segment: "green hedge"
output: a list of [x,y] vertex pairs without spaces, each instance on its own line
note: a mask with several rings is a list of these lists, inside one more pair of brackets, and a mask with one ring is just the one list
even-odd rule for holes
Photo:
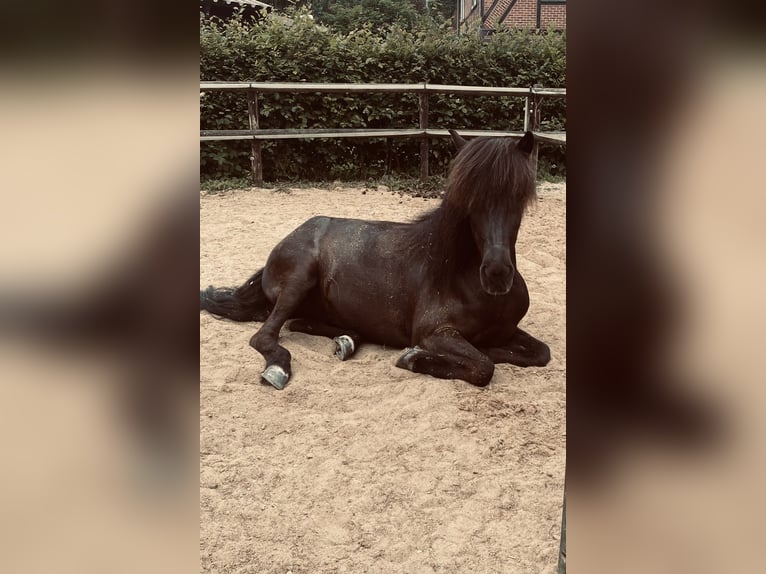
[[[480,41],[477,34],[460,34],[435,27],[410,32],[394,26],[384,30],[360,29],[344,35],[317,24],[305,12],[297,11],[289,18],[274,14],[252,28],[235,20],[225,24],[200,20],[200,73],[202,81],[397,83],[434,83],[491,86],[526,86],[564,87],[566,68],[565,36],[559,33],[540,34],[526,31],[513,31],[495,34],[490,41]],[[419,169],[417,140],[330,140],[264,142],[264,178],[268,180],[357,180],[381,176],[386,170],[403,175],[415,175]],[[418,126],[417,94],[346,95],[340,94],[261,94],[259,98],[261,128],[409,128]],[[429,126],[435,128],[521,130],[523,123],[523,98],[433,96],[429,98]],[[241,177],[249,173],[249,142],[202,142],[201,147],[201,173],[204,178]],[[209,92],[201,97],[201,129],[248,129],[247,104],[244,94]],[[543,130],[565,130],[565,102],[561,99],[546,99],[542,116]],[[557,146],[542,146],[540,168],[555,176],[565,176],[564,149]],[[450,143],[445,140],[431,140],[431,173],[443,172],[453,152]]]

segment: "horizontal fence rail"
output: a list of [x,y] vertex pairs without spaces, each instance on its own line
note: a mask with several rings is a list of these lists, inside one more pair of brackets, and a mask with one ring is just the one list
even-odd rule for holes
[[[504,136],[521,137],[525,131],[532,131],[540,142],[566,145],[566,132],[539,132],[540,120],[540,102],[545,97],[566,98],[566,89],[533,87],[527,88],[467,86],[432,84],[337,84],[300,82],[288,83],[232,82],[200,82],[201,97],[207,92],[222,91],[245,92],[248,97],[248,113],[250,130],[200,130],[200,141],[251,141],[251,166],[254,185],[259,186],[263,184],[262,167],[262,140],[332,138],[420,138],[421,180],[428,177],[429,137],[449,137],[449,130],[428,128],[428,94],[435,93],[455,95],[498,96],[525,97],[524,131],[459,130],[462,136]],[[376,129],[352,128],[331,129],[326,128],[276,129],[259,129],[258,98],[259,93],[407,93],[418,94],[419,124],[417,128]]]
[[[331,129],[326,128],[312,129],[270,129],[248,130],[200,130],[200,141],[272,140],[358,137],[373,138],[420,137],[424,136],[435,137],[450,137],[449,131],[437,129],[375,129],[353,128]],[[525,132],[480,130],[461,130],[460,135],[469,137],[488,136],[498,137],[503,136],[522,137]],[[562,144],[567,142],[565,132],[535,132],[536,138],[547,143],[553,143]]]
[[200,91],[224,90],[229,91],[246,91],[251,90],[264,93],[288,92],[292,93],[311,92],[330,93],[334,92],[349,93],[364,93],[377,92],[400,93],[445,93],[456,94],[465,93],[473,95],[513,95],[520,96],[533,95],[566,97],[566,90],[562,88],[542,88],[492,87],[434,84],[423,83],[413,84],[360,84],[326,83],[292,82],[283,83],[265,82],[200,82]]

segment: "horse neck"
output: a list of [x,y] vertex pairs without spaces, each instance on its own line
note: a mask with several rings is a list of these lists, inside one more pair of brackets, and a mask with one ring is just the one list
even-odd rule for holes
[[417,228],[416,237],[423,247],[427,263],[432,273],[441,279],[445,279],[460,272],[460,270],[479,266],[481,259],[481,254],[474,244],[467,221],[457,221],[448,214],[443,206],[441,206],[415,224]]

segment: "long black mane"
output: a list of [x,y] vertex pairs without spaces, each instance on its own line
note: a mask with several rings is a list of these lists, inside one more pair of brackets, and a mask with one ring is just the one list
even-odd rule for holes
[[410,254],[413,264],[425,263],[432,278],[437,282],[456,273],[477,250],[470,232],[469,216],[475,213],[487,218],[504,218],[517,217],[519,222],[526,206],[536,198],[535,177],[529,155],[517,149],[517,139],[506,137],[493,138],[479,138],[469,141],[454,158],[450,166],[445,196],[440,206],[418,218],[409,230]]

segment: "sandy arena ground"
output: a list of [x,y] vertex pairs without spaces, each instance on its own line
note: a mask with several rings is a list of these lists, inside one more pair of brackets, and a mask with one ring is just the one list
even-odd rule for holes
[[[498,364],[492,384],[481,390],[461,381],[444,381],[395,368],[394,363],[401,350],[365,344],[350,362],[337,361],[331,340],[283,331],[282,343],[293,353],[293,377],[284,392],[259,384],[264,359],[247,344],[259,323],[236,324],[200,314],[200,547],[202,571],[211,573],[348,574],[470,573],[527,574],[556,572],[565,458],[565,184],[540,184],[538,201],[525,217],[517,243],[518,267],[530,289],[531,307],[521,326],[550,345],[553,357],[548,367],[527,369]],[[314,214],[406,221],[437,204],[437,200],[400,196],[387,190],[333,189],[252,190],[200,195],[200,287],[239,285],[263,264],[278,240]]]

